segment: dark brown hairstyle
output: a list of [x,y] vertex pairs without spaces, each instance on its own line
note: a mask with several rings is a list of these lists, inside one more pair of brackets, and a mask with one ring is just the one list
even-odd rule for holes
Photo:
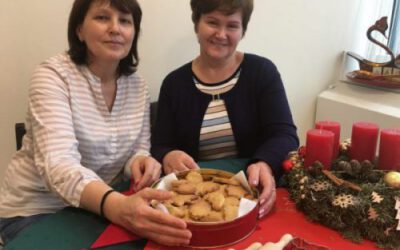
[[195,25],[196,29],[198,23],[201,17],[201,15],[206,14],[212,12],[216,10],[228,15],[232,14],[239,10],[240,10],[242,14],[242,18],[243,36],[247,29],[247,26],[249,21],[253,10],[253,0],[192,0],[190,1],[192,12],[192,20]]
[[136,71],[139,61],[137,46],[142,16],[142,12],[140,6],[136,0],[75,0],[69,16],[68,31],[68,36],[69,48],[68,52],[73,62],[79,65],[86,64],[88,63],[87,52],[87,47],[85,43],[80,41],[76,31],[78,27],[83,24],[86,15],[92,3],[97,2],[108,2],[110,6],[124,13],[130,13],[133,18],[135,32],[130,51],[128,55],[119,62],[118,73],[122,75],[130,75]]

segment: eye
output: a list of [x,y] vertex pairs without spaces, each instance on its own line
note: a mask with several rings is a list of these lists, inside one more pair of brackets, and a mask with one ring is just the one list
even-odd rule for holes
[[214,27],[218,25],[218,22],[211,20],[206,22],[208,23],[207,24]]
[[228,29],[235,30],[240,28],[240,25],[236,24],[230,24],[229,26],[228,24]]
[[110,18],[106,15],[99,15],[95,16],[95,18],[96,20],[105,21],[109,19]]
[[123,24],[132,24],[132,19],[130,18],[120,18],[120,22]]

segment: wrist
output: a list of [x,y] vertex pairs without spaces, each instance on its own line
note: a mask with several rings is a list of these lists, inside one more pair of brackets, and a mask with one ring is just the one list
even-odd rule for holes
[[118,210],[121,206],[119,205],[125,197],[124,195],[114,190],[112,191],[114,192],[110,192],[104,200],[102,205],[100,208],[102,212],[102,216],[110,221],[115,222],[118,220],[118,214],[120,214]]

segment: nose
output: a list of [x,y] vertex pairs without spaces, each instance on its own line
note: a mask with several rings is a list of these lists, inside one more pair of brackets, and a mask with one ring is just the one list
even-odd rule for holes
[[228,36],[227,35],[225,28],[222,27],[218,29],[216,33],[216,37],[219,39],[224,39]]
[[121,28],[118,18],[112,18],[110,22],[109,29],[110,32],[113,33],[120,33],[120,28]]

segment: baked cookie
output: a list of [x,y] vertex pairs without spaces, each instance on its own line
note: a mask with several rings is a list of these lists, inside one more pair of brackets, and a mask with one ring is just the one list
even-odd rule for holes
[[235,206],[239,206],[240,200],[239,198],[232,196],[227,196],[229,197],[225,197],[225,203],[223,204]]
[[195,171],[191,171],[186,175],[185,179],[190,182],[193,183],[198,183],[203,182],[203,178],[201,174],[199,172]]
[[182,207],[176,207],[172,205],[168,204],[165,204],[166,207],[169,213],[176,217],[180,218],[184,218],[186,214],[187,209],[186,209]]
[[178,207],[182,207],[184,205],[192,204],[193,202],[194,201],[198,199],[198,196],[194,195],[185,195],[177,194],[173,196],[171,200],[171,204],[176,206]]
[[232,196],[236,197],[240,199],[242,197],[246,194],[249,193],[241,186],[228,185],[225,190],[228,196]]
[[205,195],[205,200],[209,202],[214,210],[219,211],[221,210],[224,205],[225,201],[225,198],[222,192],[216,191],[214,192],[212,192]]
[[219,185],[216,183],[210,181],[206,181],[206,182],[197,183],[196,188],[196,194],[202,196],[203,196],[208,193],[213,192],[219,189]]
[[203,200],[199,200],[192,205],[191,205],[189,210],[189,214],[192,219],[196,221],[199,221],[206,217],[211,211],[211,207],[209,203]]
[[171,182],[172,190],[179,194],[195,194],[196,192],[196,187],[194,183],[189,182],[186,180],[177,180],[179,181],[175,181]]
[[201,220],[204,222],[217,222],[224,221],[224,219],[223,212],[221,211],[210,211],[210,213]]
[[229,205],[225,205],[223,208],[224,217],[225,221],[229,221],[234,219],[237,218],[238,214],[238,206]]
[[213,177],[213,179],[212,180],[217,183],[233,185],[238,186],[242,185],[241,184],[239,181],[233,178],[228,178],[230,179],[226,178],[218,177]]

